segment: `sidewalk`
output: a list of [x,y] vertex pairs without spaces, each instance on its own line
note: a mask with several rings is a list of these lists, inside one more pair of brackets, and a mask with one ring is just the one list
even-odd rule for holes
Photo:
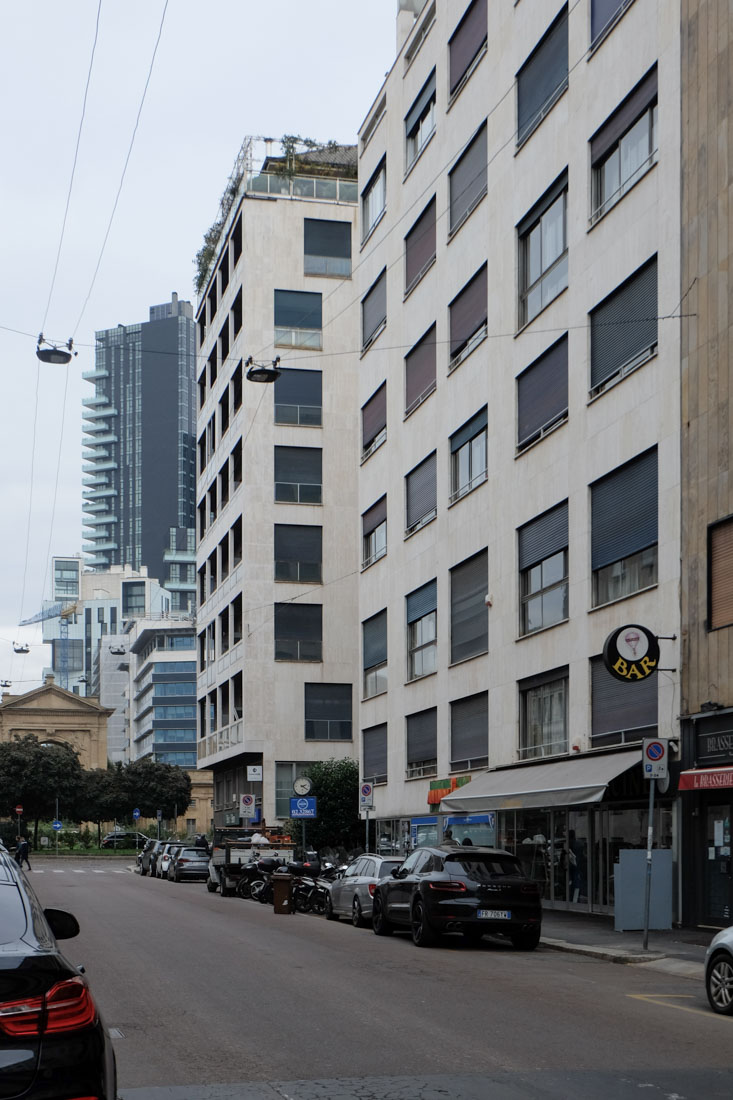
[[697,929],[650,930],[648,936],[648,951],[644,951],[642,945],[643,931],[615,931],[612,917],[597,916],[545,909],[543,913],[541,945],[557,950],[586,955],[622,964],[633,964],[696,980],[703,980],[705,952],[715,932]]

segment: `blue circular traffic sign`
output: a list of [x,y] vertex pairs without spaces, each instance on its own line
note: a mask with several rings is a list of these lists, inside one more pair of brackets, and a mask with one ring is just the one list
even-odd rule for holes
[[649,759],[653,761],[658,761],[664,756],[665,750],[664,746],[659,741],[654,741],[646,746],[646,753]]
[[134,808],[132,813],[133,819],[138,820],[140,817],[140,811],[138,808]]
[[62,822],[59,820],[55,820],[52,822],[52,826],[54,830],[59,831],[62,827]]

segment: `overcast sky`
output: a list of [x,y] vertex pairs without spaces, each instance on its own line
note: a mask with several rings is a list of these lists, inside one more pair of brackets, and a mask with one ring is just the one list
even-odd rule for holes
[[[95,34],[99,0],[1,0],[0,81],[2,264],[0,311],[2,518],[0,605],[0,679],[12,680],[12,693],[33,689],[50,657],[39,627],[17,628],[49,595],[49,555],[81,552],[81,400],[94,392],[80,374],[93,368],[94,330],[148,320],[148,306],[169,300],[172,291],[193,302],[193,259],[217,213],[219,200],[245,134],[299,134],[322,141],[355,142],[358,129],[395,57],[395,0],[169,0],[155,62],[120,198],[95,281],[94,275],[123,170],[165,6],[165,0],[102,0],[97,42],[58,272],[49,301]],[[60,342],[73,336],[79,354],[68,368],[43,365],[35,357],[36,337],[42,326],[47,338]],[[13,653],[14,640],[31,645],[27,658]]]

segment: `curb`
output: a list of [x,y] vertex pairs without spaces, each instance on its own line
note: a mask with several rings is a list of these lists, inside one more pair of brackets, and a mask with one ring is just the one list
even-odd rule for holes
[[552,950],[582,955],[622,965],[633,965],[646,969],[653,970],[701,982],[704,977],[704,964],[668,956],[661,952],[649,952],[642,955],[638,953],[629,953],[623,949],[600,946],[574,944],[567,941],[542,937],[540,944]]

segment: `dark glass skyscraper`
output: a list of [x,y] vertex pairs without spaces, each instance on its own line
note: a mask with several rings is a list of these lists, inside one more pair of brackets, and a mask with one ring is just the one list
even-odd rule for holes
[[195,478],[194,329],[192,306],[173,293],[171,302],[150,307],[150,321],[96,332],[95,369],[83,376],[95,385],[94,397],[84,399],[84,501],[85,551],[90,567],[103,570],[113,565],[147,566],[149,575],[156,578],[172,592],[172,610],[189,610],[195,589]]

